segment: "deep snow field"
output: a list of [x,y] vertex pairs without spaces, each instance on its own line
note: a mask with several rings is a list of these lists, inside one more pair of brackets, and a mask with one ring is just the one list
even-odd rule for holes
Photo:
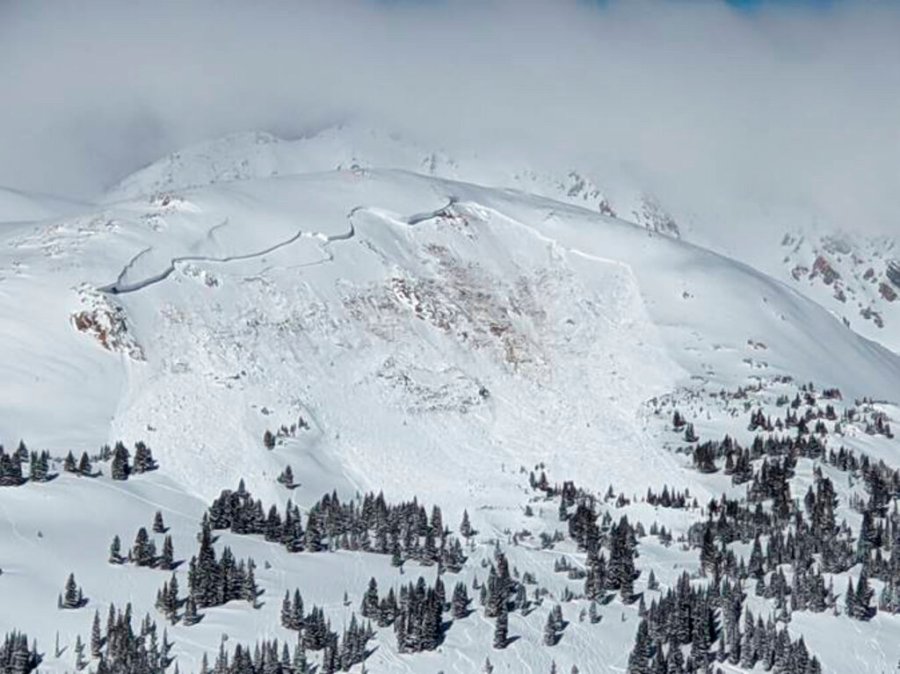
[[[101,204],[83,205],[0,191],[0,441],[10,453],[22,438],[31,450],[50,450],[56,479],[0,489],[0,631],[17,629],[36,639],[46,672],[75,671],[74,639],[89,639],[94,611],[131,602],[137,621],[147,612],[167,631],[180,672],[199,672],[202,654],[262,639],[297,640],[280,622],[283,592],[299,587],[308,606],[322,605],[338,633],[358,608],[370,576],[385,590],[423,577],[432,584],[438,569],[409,560],[398,570],[386,555],[347,550],[294,554],[261,538],[219,531],[216,545],[257,561],[258,608],[240,600],[205,609],[199,625],[169,624],[154,607],[157,591],[172,572],[108,563],[110,540],[119,534],[125,549],[161,510],[180,561],[195,555],[201,518],[212,499],[240,482],[267,506],[292,501],[304,510],[333,490],[343,499],[381,490],[390,502],[412,499],[442,508],[445,523],[454,531],[466,509],[476,530],[462,571],[443,575],[449,591],[459,579],[470,585],[471,614],[450,624],[436,651],[400,654],[391,627],[379,628],[364,667],[371,672],[480,672],[487,656],[497,672],[570,672],[624,672],[637,630],[639,606],[612,593],[596,624],[584,619],[583,582],[553,571],[560,556],[583,568],[586,555],[568,538],[546,549],[539,534],[567,530],[558,515],[558,499],[529,486],[528,472],[544,469],[552,485],[570,481],[589,493],[622,495],[629,503],[600,499],[599,513],[672,530],[675,540],[668,547],[651,534],[638,539],[635,590],[647,604],[701,564],[697,548],[680,539],[691,524],[704,521],[709,499],[746,494],[723,473],[700,474],[681,448],[690,444],[669,427],[677,408],[705,441],[729,434],[746,447],[753,441],[747,414],[758,406],[778,417],[805,382],[842,391],[839,412],[865,396],[877,400],[867,411],[894,420],[900,395],[900,365],[894,324],[861,336],[810,289],[684,240],[637,190],[620,190],[618,201],[578,174],[506,170],[476,159],[458,160],[383,137],[332,130],[291,144],[260,134],[234,137],[179,153],[124,179]],[[798,610],[787,625],[831,673],[894,671],[900,658],[900,615],[881,610],[869,620]],[[470,583],[485,579],[498,542],[519,574],[532,573],[549,594],[528,613],[510,612],[508,646],[492,649],[494,619],[486,618]],[[101,477],[82,477],[62,471],[62,458],[120,441],[149,444],[160,469],[113,481],[109,463],[97,463]],[[849,496],[865,494],[862,480],[820,460],[800,458],[790,487],[800,506],[816,465],[833,481],[840,501],[836,513],[856,530],[862,518]],[[828,448],[847,447],[900,468],[897,439],[869,433],[862,421],[829,427]],[[649,487],[659,493],[664,485],[697,498],[699,508],[661,508],[642,501]],[[73,572],[88,602],[80,609],[58,610],[57,596]],[[558,602],[568,623],[557,645],[541,643],[547,613]],[[775,612],[772,601],[755,596],[749,583],[747,606],[765,617]],[[833,577],[836,594],[861,573],[858,565]],[[275,478],[290,464],[299,487],[288,491]],[[269,450],[263,434],[288,429]],[[175,571],[183,592],[187,585],[187,563]],[[714,665],[730,672],[745,670],[726,661]],[[647,589],[651,569],[662,590]],[[749,545],[737,542],[735,554],[749,555]]]

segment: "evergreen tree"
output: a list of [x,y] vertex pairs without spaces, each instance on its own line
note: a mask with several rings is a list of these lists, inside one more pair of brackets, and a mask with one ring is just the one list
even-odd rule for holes
[[98,659],[101,655],[104,642],[102,635],[99,611],[95,611],[92,625],[91,636],[91,656]]
[[505,603],[496,617],[493,644],[494,649],[504,649],[508,642],[508,610]]
[[852,603],[854,609],[850,616],[860,620],[866,620],[870,618],[873,612],[871,602],[874,592],[869,585],[867,572],[863,566]]
[[650,674],[651,645],[647,620],[642,620],[639,624],[635,639],[635,644],[628,658],[627,669],[628,674]]
[[135,444],[135,451],[133,469],[133,473],[142,473],[151,471],[156,469],[157,465],[150,449],[144,442],[140,441]]
[[22,471],[21,462],[17,453],[7,454],[0,445],[0,486],[16,486],[20,485],[24,482]]
[[465,618],[468,614],[469,596],[465,584],[459,581],[454,588],[451,603],[451,614],[455,620]]
[[688,443],[694,443],[698,441],[698,437],[695,432],[694,427],[692,423],[687,423],[685,427],[684,434],[684,441]]
[[280,618],[281,626],[287,629],[297,629],[297,626],[293,624],[291,607],[290,594],[288,590],[286,590],[282,603]]
[[197,611],[197,606],[193,596],[188,596],[184,605],[184,612],[182,618],[182,623],[186,626],[192,626],[200,621],[200,617]]
[[367,590],[363,597],[360,609],[360,613],[363,617],[372,618],[377,616],[379,605],[379,599],[377,582],[373,576],[369,582]]
[[562,626],[562,620],[561,607],[557,604],[548,614],[544,629],[543,638],[544,644],[548,646],[554,646],[558,643]]
[[294,477],[291,465],[289,465],[284,468],[282,472],[277,479],[278,482],[283,485],[288,489],[292,489],[296,486],[294,481]]
[[85,647],[80,635],[77,635],[74,647],[75,659],[75,667],[77,671],[83,670],[88,664],[85,658],[84,648]]
[[467,510],[464,510],[462,518],[459,529],[459,534],[465,538],[469,539],[476,534],[475,530],[472,528]]
[[150,540],[148,532],[144,527],[140,527],[137,533],[131,552],[131,558],[134,563],[139,566],[153,566],[156,561],[156,551],[155,544]]
[[302,639],[299,639],[295,648],[292,664],[293,664],[293,674],[308,674],[309,670],[308,660],[307,662],[306,651]]
[[29,476],[32,482],[45,482],[50,479],[49,470],[49,453],[45,451],[39,453],[35,452],[30,452],[30,471]]
[[120,564],[124,561],[121,555],[121,542],[119,536],[115,535],[112,540],[109,551],[109,563],[114,564]]
[[89,456],[87,452],[83,452],[80,458],[78,465],[77,471],[80,475],[85,476],[90,476],[93,474],[93,470],[91,462]]
[[111,478],[115,480],[127,480],[130,472],[130,467],[129,463],[130,457],[130,453],[122,442],[117,442],[113,454],[111,468]]
[[85,604],[81,588],[77,584],[75,580],[74,574],[70,574],[66,582],[63,594],[61,596],[59,603],[60,608],[67,609],[74,609],[79,608]]
[[158,567],[164,570],[171,570],[175,567],[174,554],[174,549],[171,535],[167,534],[164,539],[161,556],[158,563]]
[[163,518],[161,511],[157,510],[155,514],[153,522],[152,529],[154,533],[162,534],[167,531]]

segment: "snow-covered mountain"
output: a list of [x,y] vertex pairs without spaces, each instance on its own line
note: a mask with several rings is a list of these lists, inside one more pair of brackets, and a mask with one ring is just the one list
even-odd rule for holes
[[[442,577],[448,597],[459,580],[472,594],[471,614],[444,612],[438,647],[417,654],[393,633],[418,617],[399,613],[374,630],[364,667],[373,672],[479,672],[488,657],[496,671],[647,671],[640,657],[723,655],[724,672],[764,666],[766,637],[759,631],[759,656],[740,654],[745,608],[764,620],[777,616],[795,644],[790,671],[816,671],[800,654],[807,647],[827,672],[883,671],[900,659],[889,579],[899,570],[874,556],[897,559],[896,521],[875,493],[883,480],[896,498],[897,444],[888,427],[900,396],[900,356],[840,320],[801,274],[796,285],[680,238],[677,224],[655,200],[636,190],[606,191],[576,170],[561,173],[430,151],[385,134],[335,129],[293,142],[259,134],[233,136],[174,154],[121,181],[102,202],[75,215],[40,214],[0,229],[0,342],[6,357],[0,399],[0,435],[9,456],[21,437],[32,450],[49,450],[51,480],[43,482],[40,456],[19,485],[0,488],[0,628],[24,630],[43,654],[42,672],[74,669],[77,635],[89,642],[95,608],[104,624],[111,603],[167,625],[157,591],[174,576],[180,589],[167,636],[181,672],[200,671],[202,657],[243,644],[275,639],[295,647],[297,632],[284,626],[281,597],[299,588],[307,607],[320,606],[343,642],[372,576],[383,594],[422,576],[429,587]],[[201,601],[188,574],[204,514],[223,489],[235,490],[242,479],[246,490],[284,518],[289,502],[300,506],[307,537],[334,502],[319,499],[333,492],[343,501],[382,491],[388,503],[437,504],[451,535],[427,520],[393,555],[369,551],[359,540],[388,535],[357,523],[341,537],[341,518],[320,522],[330,552],[289,552],[290,544],[243,533],[263,524],[225,525],[213,547],[254,561],[258,597],[202,607],[200,623],[187,625],[187,599]],[[150,528],[155,511],[162,512],[180,567],[162,570],[137,563],[109,564],[111,539],[120,535],[126,553],[139,527]],[[685,572],[694,576],[692,607],[716,622],[671,646],[660,632],[657,610]],[[604,591],[587,591],[598,560],[577,523],[595,517],[612,574],[633,535],[637,552],[633,599],[613,573]],[[887,606],[865,621],[843,609],[847,579],[856,585],[864,568],[877,592],[889,586]],[[493,594],[482,608],[478,589],[504,567],[508,559],[509,638],[497,641]],[[101,444],[150,445],[159,469],[125,476]],[[450,549],[464,537],[466,562],[443,573],[428,551],[429,536]],[[835,524],[807,524],[825,481],[836,490]],[[801,583],[821,570],[834,591],[820,612]],[[58,609],[57,597],[70,572],[83,589],[86,604]],[[102,475],[89,478],[61,462],[68,452],[88,454]],[[714,574],[743,585],[746,599],[711,584]],[[744,498],[760,509],[754,522],[737,523]],[[808,248],[785,244],[786,259],[795,270]],[[751,547],[758,532],[769,560],[758,568]],[[89,665],[106,667],[113,630]],[[326,672],[328,655],[310,645],[309,660]],[[654,636],[633,655],[631,646],[648,623]],[[877,282],[894,282],[886,249]],[[868,290],[872,280],[841,268],[840,274]],[[476,533],[466,536],[459,524],[465,510]],[[669,507],[669,495],[686,492],[683,507]],[[855,451],[831,459],[820,447]],[[864,549],[854,561],[837,552]],[[528,479],[545,471],[549,486]],[[728,507],[707,505],[726,494]],[[777,548],[790,535],[790,554]],[[676,409],[690,427],[671,420]],[[288,465],[296,485],[284,485]]]
[[551,169],[542,163],[536,166],[528,160],[430,148],[400,134],[389,134],[356,123],[325,128],[304,138],[285,140],[260,132],[235,134],[186,148],[157,161],[123,180],[109,191],[108,200],[115,200],[178,189],[193,188],[217,183],[345,169],[387,167],[490,186],[512,188],[601,212],[676,238],[680,235],[678,224],[656,198],[626,181],[600,186],[589,170],[569,165]]
[[805,292],[835,313],[848,325],[861,334],[884,344],[896,352],[900,352],[900,254],[895,239],[886,236],[870,237],[836,234],[787,234],[782,243],[784,251],[783,264],[790,272],[792,281]]
[[133,174],[111,189],[107,199],[116,200],[219,183],[333,170],[391,167],[432,176],[521,191],[578,206],[639,225],[657,233],[692,241],[755,267],[797,289],[850,324],[856,332],[895,351],[900,350],[900,331],[893,321],[900,284],[900,271],[889,272],[900,267],[900,255],[891,255],[898,245],[895,237],[848,234],[820,224],[798,229],[758,228],[759,221],[766,213],[723,215],[724,222],[688,211],[676,217],[669,208],[632,178],[610,178],[589,164],[556,165],[552,170],[528,160],[428,148],[407,137],[385,133],[358,124],[329,127],[297,140],[282,140],[264,132],[236,134],[183,149]]

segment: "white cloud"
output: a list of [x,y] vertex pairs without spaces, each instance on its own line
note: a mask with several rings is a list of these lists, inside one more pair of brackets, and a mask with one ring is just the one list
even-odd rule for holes
[[0,7],[0,185],[87,195],[183,144],[237,130],[264,129],[291,136],[332,120],[357,116],[436,144],[590,165],[607,172],[627,171],[682,208],[716,200],[794,206],[848,227],[857,221],[880,229],[900,229],[900,10],[885,3],[849,2],[826,11],[768,9],[750,14],[736,12],[719,2],[623,0],[601,8],[575,0],[399,2],[334,0],[291,2],[6,3]]

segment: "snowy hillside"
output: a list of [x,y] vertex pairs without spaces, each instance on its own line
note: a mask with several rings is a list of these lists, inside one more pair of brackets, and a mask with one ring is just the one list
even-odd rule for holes
[[[688,211],[675,216],[635,178],[600,173],[588,162],[556,165],[548,158],[537,164],[525,158],[495,158],[488,154],[429,148],[409,138],[353,124],[326,128],[301,139],[284,140],[263,132],[237,134],[186,148],[154,163],[122,181],[109,192],[108,199],[113,201],[219,183],[345,169],[396,168],[432,176],[524,191],[622,219],[658,233],[695,242],[746,263],[788,283],[847,322],[854,331],[897,352],[900,348],[900,336],[891,320],[900,290],[900,271],[891,282],[889,272],[896,241],[890,237],[869,237],[836,232],[821,224],[802,230],[789,229],[760,236],[759,219],[773,216],[769,209],[739,216],[726,209],[719,220]],[[779,214],[776,221],[789,223],[799,214]]]
[[0,224],[16,222],[35,221],[77,212],[84,209],[85,205],[65,199],[43,195],[30,194],[17,190],[0,187]]
[[524,158],[499,158],[463,150],[452,151],[424,146],[412,139],[355,124],[325,128],[304,138],[285,140],[261,132],[236,134],[184,149],[155,162],[122,181],[110,190],[108,198],[113,201],[166,191],[204,186],[216,183],[335,170],[390,167],[442,178],[461,180],[489,186],[512,188],[619,217],[656,232],[679,238],[679,226],[655,198],[641,191],[640,187],[620,179],[600,186],[586,169],[570,165],[553,166],[552,161],[536,165]]
[[[235,136],[177,153],[123,180],[101,204],[76,215],[41,213],[0,229],[0,340],[5,356],[0,404],[0,596],[0,627],[36,638],[42,671],[163,671],[167,651],[182,672],[201,672],[203,653],[224,672],[248,670],[234,646],[276,640],[289,647],[285,665],[267,661],[267,671],[302,671],[299,650],[318,671],[438,672],[508,672],[624,672],[771,669],[794,672],[888,672],[900,658],[900,526],[894,504],[900,489],[897,442],[890,429],[900,398],[900,356],[849,328],[808,294],[744,264],[683,241],[661,206],[636,192],[617,201],[581,175],[492,169],[487,161],[451,159],[378,134],[327,132],[290,143],[261,134]],[[107,611],[131,602],[135,633],[146,612],[159,626],[138,637]],[[306,606],[302,630],[281,600],[298,589]],[[131,541],[161,512],[154,551]],[[876,592],[845,600],[847,582]],[[92,464],[83,470],[63,461],[70,450]],[[85,596],[62,593],[70,572]],[[226,545],[242,563],[228,568]],[[24,439],[24,469],[13,453]],[[168,535],[175,556],[159,554]],[[121,536],[121,559],[109,546]],[[423,576],[422,588],[400,592]],[[368,618],[373,634],[355,628]]]

